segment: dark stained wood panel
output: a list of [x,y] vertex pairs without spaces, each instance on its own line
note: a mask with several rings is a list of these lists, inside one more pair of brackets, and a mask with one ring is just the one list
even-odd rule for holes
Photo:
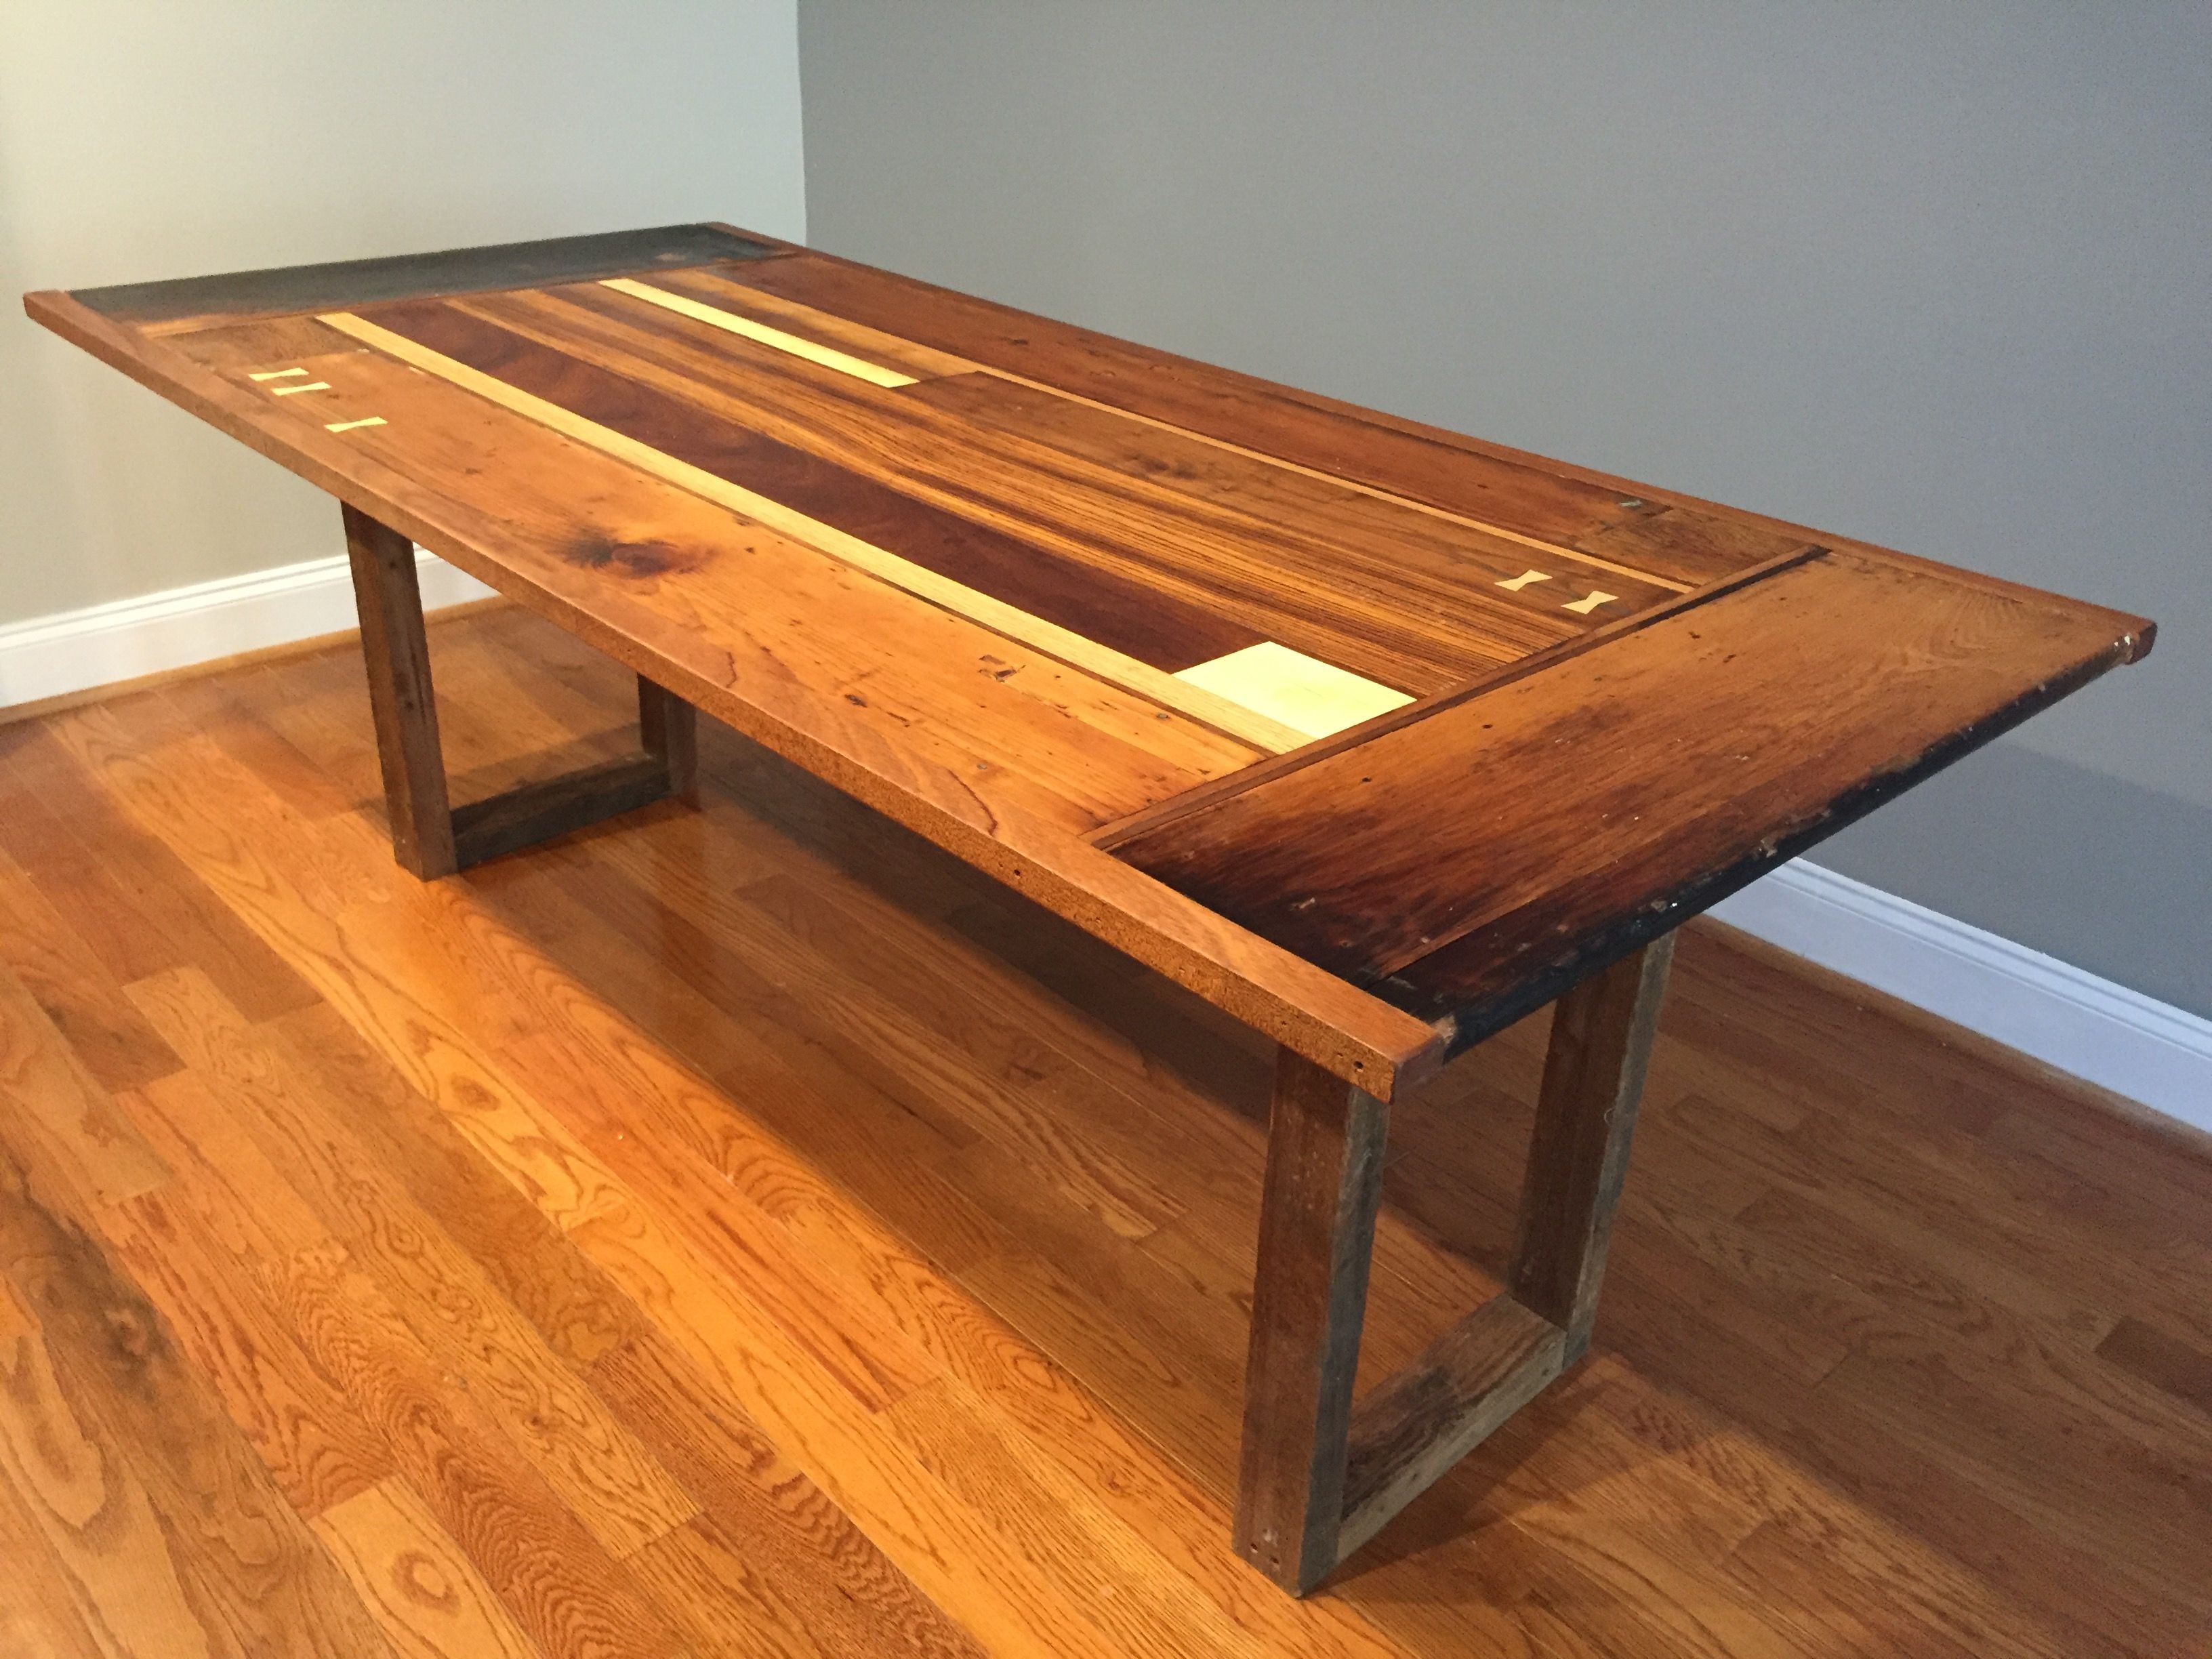
[[878,481],[753,431],[693,404],[435,301],[376,307],[361,313],[373,322],[677,458],[1170,672],[1258,643],[1264,635],[1228,617],[1180,603],[1103,569],[1066,559],[900,493]]
[[706,223],[496,245],[427,253],[289,267],[76,290],[78,301],[106,316],[141,325],[204,315],[323,309],[411,296],[514,288],[776,256],[781,250],[769,242]]
[[1121,844],[1120,856],[1204,904],[1425,1018],[1457,1018],[1460,1042],[1540,1005],[1586,970],[1679,921],[2148,644],[2136,619],[1893,565],[1858,554],[1829,554],[1258,785]]

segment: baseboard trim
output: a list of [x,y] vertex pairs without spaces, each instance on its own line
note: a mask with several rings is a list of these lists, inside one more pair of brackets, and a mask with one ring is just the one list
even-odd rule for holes
[[1797,860],[1717,906],[1714,916],[1761,939],[2032,1057],[2205,1131],[2212,1132],[2212,1022],[1987,932],[1818,866]]
[[[356,625],[348,562],[342,554],[0,626],[0,711],[64,697],[349,629]],[[434,556],[418,550],[418,567],[425,608],[441,608],[492,596],[492,590]]]

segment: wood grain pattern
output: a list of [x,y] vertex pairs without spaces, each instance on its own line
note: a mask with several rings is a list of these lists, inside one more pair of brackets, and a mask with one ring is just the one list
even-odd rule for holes
[[[1850,554],[1820,558],[1408,724],[1121,842],[1119,854],[1215,909],[1425,1017],[1455,1019],[1462,1044],[1529,1010],[1597,963],[1671,926],[2129,655],[2137,642],[2108,615],[2019,601],[1961,583],[1944,587]],[[1657,797],[1637,757],[1655,751],[1682,769]],[[1855,641],[1851,667],[1829,642]],[[1997,634],[2008,641],[2001,660],[1984,644]],[[1582,827],[1563,845],[1558,825]]]
[[702,410],[696,405],[446,306],[380,307],[372,320],[404,337],[743,490],[726,503],[759,519],[763,501],[790,510],[787,519],[763,518],[832,553],[859,550],[819,530],[823,526],[1071,632],[1170,672],[1259,641],[1261,635],[1228,617],[1173,599],[1109,571],[1096,569],[905,495],[886,483]]
[[402,1659],[438,1659],[464,1654],[489,1659],[538,1659],[541,1650],[530,1640],[422,1501],[404,1481],[389,1477],[316,1516],[314,1528]]
[[[1424,691],[1591,626],[1565,607],[1586,589],[1512,591],[1501,584],[1527,568],[1528,548],[1482,526],[1462,526],[1045,392],[988,376],[951,376],[894,391],[872,389],[592,288],[455,301],[449,307],[606,368],[907,493],[1190,603],[1219,609],[1290,646],[1404,689]],[[1627,610],[1674,591],[1626,574],[1601,573]]]
[[[120,1291],[210,1309],[264,1296],[312,1355],[268,1267],[333,1231],[447,1391],[512,1447],[530,1437],[537,1395],[493,1388],[442,1342],[503,1298],[714,1520],[617,1564],[684,1650],[714,1632],[769,1652],[1133,1651],[1354,1656],[1504,1653],[1752,1659],[1857,1652],[1980,1659],[2121,1659],[2197,1651],[2212,1629],[2201,1476],[2212,1455],[2187,1356],[2212,1352],[2212,1153],[2058,1079],[1704,923],[1683,933],[1589,1358],[1516,1414],[1307,1601],[1288,1599],[1225,1550],[1273,1051],[1212,1007],[714,722],[700,725],[702,811],[653,808],[631,824],[423,890],[391,864],[376,825],[377,759],[350,647],[226,674],[222,696],[171,688],[16,729],[0,741],[0,796],[65,811],[81,866],[0,821],[47,942],[39,1005],[66,1044],[179,1017],[262,1055],[276,1091],[191,1043],[163,1075],[115,1083],[118,1115],[171,1173],[157,1202],[210,1238],[172,1292],[109,1207],[32,1179],[111,1264],[107,1290],[47,1302],[52,1234],[23,1293],[0,1272],[0,1637],[31,1654],[406,1650],[348,1571],[326,1582],[362,1603],[359,1640],[312,1634],[252,1554],[213,1547],[162,1471],[217,1455],[264,1462],[179,1321],[141,1408],[84,1362],[145,1329]],[[1366,1319],[1367,1399],[1504,1275],[1548,1036],[1539,1016],[1395,1101]],[[457,1127],[475,1071],[422,1065],[456,1030],[483,1054],[533,1030],[593,1033],[586,1047],[516,1048],[510,1069],[553,1130],[629,1151],[611,1167],[659,1219],[781,1245],[774,1265],[690,1266],[687,1291],[648,1313],[509,1180],[520,1151]],[[635,677],[516,606],[432,630],[459,776],[520,777],[562,743],[628,739]],[[928,1363],[959,1382],[892,1422],[822,1382],[775,1321],[718,1326],[704,1310],[776,1279],[786,1250],[806,1266],[818,1348],[834,1325],[884,1368]],[[1073,1197],[1112,1152],[1122,1229]],[[375,1430],[343,1389],[314,1410],[330,1439]],[[310,892],[357,895],[339,933],[309,928]],[[6,1183],[36,1145],[0,1113]],[[376,997],[317,965],[336,939]],[[466,1530],[430,1507],[454,1550],[489,1585]]]
[[763,270],[725,273],[732,282],[808,305],[1036,381],[1379,489],[1530,535],[1559,540],[1591,532],[1637,510],[1616,487],[1583,481],[1556,464],[1502,460],[1461,435],[1336,403],[884,273],[813,252],[800,252]]

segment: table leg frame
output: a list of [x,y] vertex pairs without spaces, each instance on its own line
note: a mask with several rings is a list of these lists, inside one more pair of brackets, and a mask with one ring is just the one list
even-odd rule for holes
[[641,751],[526,785],[456,808],[450,805],[413,543],[348,504],[342,512],[396,860],[416,877],[428,881],[672,795],[694,799],[696,787],[696,708],[641,675],[637,678]]
[[1558,1000],[1506,1291],[1474,1311],[1355,1406],[1352,1399],[1387,1125],[1384,1105],[1285,1049],[1279,1059],[1260,1231],[1235,1537],[1239,1553],[1294,1595],[1305,1593],[1586,1352],[1673,948],[1670,934],[1587,979]]

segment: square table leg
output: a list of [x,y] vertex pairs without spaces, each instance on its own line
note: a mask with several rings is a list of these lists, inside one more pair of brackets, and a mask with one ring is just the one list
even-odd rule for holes
[[1240,1553],[1291,1593],[1304,1595],[1587,1350],[1613,1217],[1627,1164],[1633,1123],[1672,956],[1671,934],[1590,976],[1557,1002],[1508,1287],[1356,1404],[1352,1401],[1388,1117],[1382,1104],[1286,1050],[1279,1057],[1261,1212],[1235,1538]]
[[450,804],[413,546],[410,539],[350,506],[342,509],[396,860],[422,879],[432,879],[670,795],[696,800],[697,775],[696,708],[642,675],[637,678],[641,751],[453,808]]
[[348,504],[341,508],[360,622],[363,652],[395,857],[404,868],[426,881],[455,872],[458,864],[414,550],[411,541]]

